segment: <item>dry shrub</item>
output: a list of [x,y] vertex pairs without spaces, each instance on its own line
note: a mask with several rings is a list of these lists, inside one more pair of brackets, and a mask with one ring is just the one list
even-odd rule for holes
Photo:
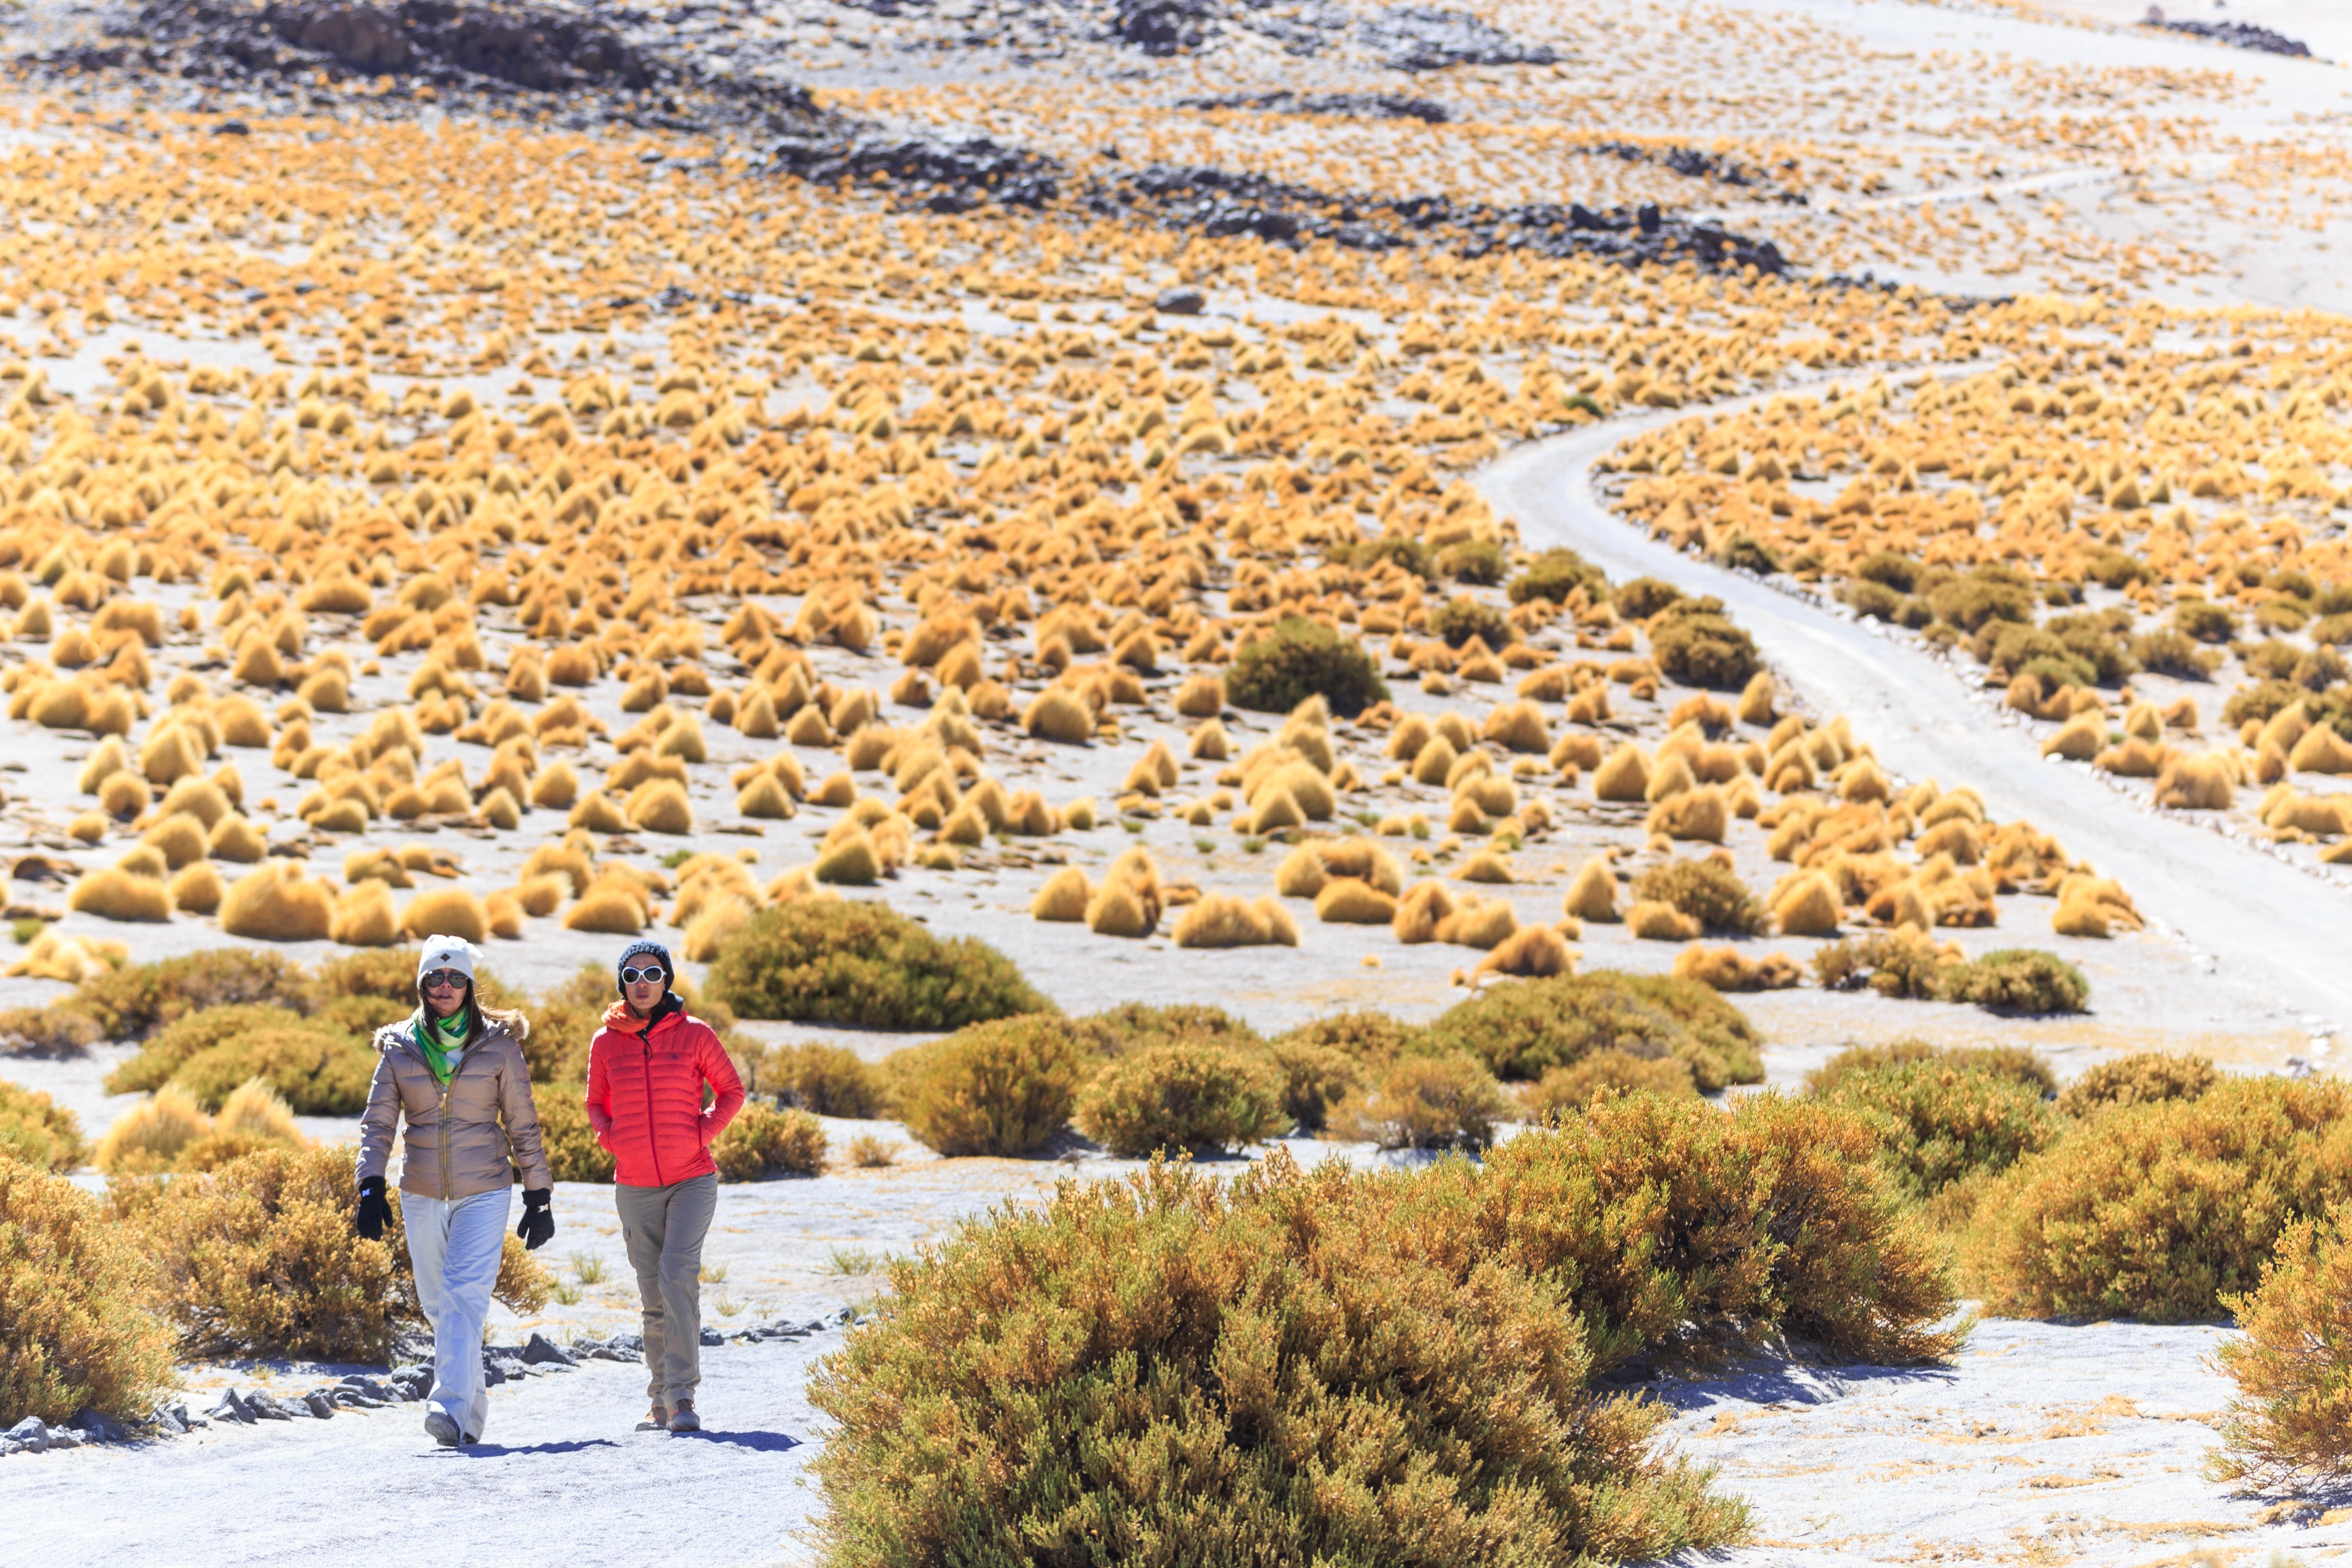
[[1082,868],[1066,865],[1048,878],[1041,886],[1032,903],[1032,918],[1048,921],[1076,922],[1084,921],[1093,896],[1093,890]]
[[114,868],[92,872],[79,879],[67,900],[69,909],[117,921],[165,921],[171,918],[172,903],[169,890],[161,879]]
[[968,1024],[1050,1010],[1052,1004],[1033,989],[1002,953],[972,938],[940,939],[922,925],[877,902],[833,899],[798,901],[759,910],[724,943],[708,975],[708,993],[741,1017],[850,1023],[883,1029],[956,1029]]
[[291,1106],[266,1081],[256,1078],[239,1086],[224,1101],[215,1121],[215,1131],[222,1135],[250,1139],[298,1148],[309,1147],[309,1141],[296,1125]]
[[885,1098],[879,1074],[848,1047],[816,1043],[774,1045],[760,1059],[752,1078],[757,1091],[784,1097],[794,1107],[823,1116],[869,1120],[882,1114]]
[[56,1105],[50,1095],[0,1079],[0,1160],[13,1158],[37,1170],[65,1172],[81,1164],[88,1154],[78,1117],[68,1109]]
[[212,1121],[186,1090],[166,1083],[151,1099],[120,1116],[100,1141],[92,1162],[109,1176],[151,1175],[173,1168],[184,1150],[212,1133]]
[[1294,1130],[1310,1134],[1325,1128],[1331,1107],[1363,1086],[1363,1068],[1360,1059],[1335,1047],[1311,1042],[1295,1033],[1266,1043],[1267,1058],[1281,1077],[1281,1110]]
[[2352,1093],[2336,1081],[2244,1078],[2226,1079],[2198,1099],[2142,1104],[2103,1113],[2093,1135],[2070,1137],[2023,1161],[1985,1188],[1964,1252],[1992,1310],[2021,1316],[2135,1317],[2152,1322],[2204,1321],[2221,1314],[2225,1294],[2251,1290],[2277,1242],[2296,1220],[2315,1217],[2352,1194]]
[[1156,1047],[1177,1042],[1207,1042],[1255,1051],[1262,1047],[1264,1041],[1242,1018],[1213,1005],[1202,1004],[1151,1005],[1129,1002],[1070,1021],[1066,1026],[1073,1038],[1094,1058],[1108,1060]]
[[242,948],[214,948],[190,955],[111,970],[83,981],[68,1005],[90,1017],[107,1039],[142,1039],[194,1010],[240,1003],[270,1003],[299,1011],[309,1000],[306,979],[299,966],[279,954]]
[[1629,933],[1638,940],[1683,942],[1696,940],[1705,930],[1699,921],[1662,901],[1635,900],[1626,910],[1625,922]]
[[1727,864],[1711,857],[1670,862],[1643,871],[1634,881],[1632,890],[1636,900],[1661,902],[1696,921],[1706,935],[1759,935],[1766,929],[1765,914],[1749,890]]
[[1066,1183],[1045,1210],[1006,1208],[962,1227],[931,1256],[892,1264],[893,1309],[822,1365],[811,1398],[838,1424],[818,1463],[830,1506],[831,1556],[846,1568],[919,1561],[1443,1562],[1507,1553],[1528,1563],[1643,1559],[1742,1537],[1744,1510],[1706,1492],[1706,1474],[1649,1450],[1663,1409],[1588,1389],[1589,1359],[1555,1283],[1475,1248],[1476,1190],[1466,1171],[1443,1185],[1422,1177],[1352,1173],[1335,1161],[1307,1173],[1279,1152],[1225,1187],[1160,1162],[1121,1183]]
[[1954,1304],[1941,1248],[1897,1207],[1875,1165],[1880,1139],[1868,1122],[1833,1107],[1765,1092],[1746,1097],[1728,1113],[1703,1100],[1644,1094],[1597,1100],[1551,1131],[1528,1132],[1490,1152],[1479,1186],[1493,1249],[1540,1275],[1566,1281],[1599,1366],[1643,1354],[1664,1362],[1705,1363],[1780,1331],[1846,1360],[1891,1364],[1944,1358],[1961,1336],[1931,1328]]
[[1676,978],[1694,980],[1719,992],[1750,992],[1792,988],[1801,983],[1803,969],[1785,954],[1773,954],[1753,961],[1729,946],[1710,949],[1694,944],[1677,955],[1672,973]]
[[1185,1039],[1126,1052],[1100,1070],[1079,1096],[1075,1110],[1078,1128],[1118,1157],[1141,1158],[1157,1152],[1219,1152],[1265,1140],[1288,1124],[1281,1107],[1282,1079],[1262,1053],[1202,1039]]
[[1484,1064],[1466,1053],[1441,1056],[1404,1056],[1391,1061],[1368,1089],[1350,1092],[1329,1109],[1328,1135],[1347,1141],[1370,1142],[1383,1149],[1484,1148],[1492,1142],[1494,1126],[1510,1114],[1510,1100]]
[[1211,893],[1186,907],[1175,923],[1171,936],[1179,948],[1210,949],[1260,945],[1297,946],[1297,931],[1294,919],[1272,896],[1248,901],[1232,895]]
[[859,1168],[888,1168],[896,1163],[898,1145],[870,1133],[861,1133],[852,1138],[846,1151],[852,1164]]
[[1616,879],[1606,857],[1596,856],[1587,860],[1575,876],[1563,900],[1563,913],[1578,920],[1598,923],[1614,923],[1622,919],[1616,906]]
[[828,1142],[817,1117],[799,1109],[779,1110],[753,1101],[746,1104],[709,1148],[722,1182],[753,1181],[778,1175],[814,1176],[824,1172]]
[[1990,1073],[2033,1090],[2044,1099],[2055,1093],[2055,1076],[2047,1059],[2025,1046],[1945,1047],[1913,1037],[1875,1045],[1848,1046],[1806,1074],[1803,1088],[1808,1095],[1830,1096],[1849,1075],[1874,1073],[1907,1063],[1927,1061],[1969,1071]]
[[1945,1001],[1973,1004],[1997,1013],[2039,1015],[2088,1011],[2089,982],[2074,964],[2039,950],[2006,949],[1989,952],[1978,959],[1953,965],[1943,973],[1938,993]]
[[595,1139],[584,1108],[584,1083],[577,1080],[534,1086],[534,1099],[540,1120],[542,1144],[554,1181],[611,1184],[614,1177],[614,1159]]
[[312,1027],[257,1029],[194,1053],[173,1074],[173,1080],[209,1110],[217,1110],[238,1087],[256,1078],[268,1082],[299,1115],[356,1115],[363,1108],[378,1053],[349,1036]]
[[1237,708],[1269,713],[1287,713],[1312,697],[1321,695],[1333,713],[1348,719],[1390,695],[1373,658],[1351,637],[1301,616],[1285,616],[1267,633],[1238,650],[1225,676],[1226,700]]
[[1958,957],[1958,951],[1915,930],[1906,928],[1866,933],[1823,945],[1812,955],[1816,975],[1824,990],[1851,991],[1865,986],[1883,996],[1927,1000],[1939,995],[1943,973]]
[[433,936],[454,936],[478,945],[488,939],[488,917],[481,899],[465,889],[446,888],[425,891],[411,900],[401,916],[401,930],[412,939],[421,941]]
[[1078,1089],[1093,1065],[1063,1020],[1053,1016],[1031,1016],[971,1025],[935,1041],[902,1051],[891,1059],[900,1118],[914,1135],[941,1155],[1023,1155],[1042,1147],[1067,1123]]
[[2302,1479],[2334,1479],[2352,1471],[2352,1239],[2347,1239],[2347,1214],[2338,1206],[2322,1222],[2308,1217],[2290,1226],[2279,1239],[2259,1289],[2221,1298],[2242,1332],[2221,1343],[2216,1355],[2220,1369],[2236,1384],[2238,1394],[2218,1426],[2224,1446],[2206,1462],[2209,1479],[2262,1489],[2287,1486]]
[[222,929],[230,935],[274,941],[312,941],[328,939],[332,926],[333,893],[327,882],[304,879],[299,863],[285,859],[256,869],[231,885],[220,910]]
[[1675,1058],[1646,1058],[1613,1048],[1593,1052],[1570,1066],[1549,1068],[1538,1081],[1522,1087],[1518,1096],[1523,1113],[1529,1121],[1545,1122],[1581,1110],[1596,1097],[1644,1092],[1687,1098],[1698,1093],[1689,1065]]
[[1614,1048],[1644,1058],[1674,1057],[1688,1063],[1701,1089],[1712,1092],[1732,1084],[1762,1081],[1759,1036],[1738,1011],[1710,989],[1692,982],[1602,970],[1587,974],[1530,981],[1494,989],[1457,1005],[1429,1026],[1424,1035],[1432,1049],[1471,1051],[1505,1079],[1533,1079],[1553,1067],[1571,1065],[1592,1052]]
[[2172,1054],[2149,1052],[2132,1055],[2088,1068],[2058,1097],[2057,1108],[2063,1115],[2082,1117],[2105,1110],[2142,1103],[2200,1098],[2219,1082],[2221,1076],[2210,1059],[2190,1053]]
[[173,1378],[173,1348],[168,1328],[146,1310],[147,1266],[134,1237],[110,1219],[102,1205],[66,1180],[0,1152],[0,1429],[29,1417],[61,1425],[85,1408],[129,1420],[142,1420]]
[[43,1007],[0,1008],[0,1055],[59,1057],[81,1055],[100,1037],[99,1027],[89,1017],[74,1008],[69,1001]]
[[2054,1142],[2063,1122],[2036,1085],[2025,1083],[1990,1066],[1927,1058],[1841,1073],[1824,1097],[1831,1102],[1859,1112],[1879,1128],[1885,1146],[1882,1160],[1896,1190],[1914,1201],[1934,1197],[1950,1184],[1982,1173],[1996,1173]]

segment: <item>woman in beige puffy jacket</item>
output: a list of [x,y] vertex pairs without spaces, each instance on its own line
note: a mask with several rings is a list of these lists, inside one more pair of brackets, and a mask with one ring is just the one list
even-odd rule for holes
[[357,1229],[369,1239],[380,1239],[390,1216],[384,1178],[394,1133],[402,1133],[401,1209],[419,1301],[435,1334],[435,1378],[425,1422],[426,1432],[446,1447],[478,1441],[488,1415],[481,1352],[485,1321],[499,1267],[511,1186],[518,1168],[523,1184],[524,1215],[517,1234],[533,1249],[552,1237],[551,1182],[520,1041],[530,1027],[520,1014],[487,1011],[476,1001],[474,952],[463,939],[436,936],[426,941],[418,964],[418,1010],[374,1037],[379,1057],[362,1122]]

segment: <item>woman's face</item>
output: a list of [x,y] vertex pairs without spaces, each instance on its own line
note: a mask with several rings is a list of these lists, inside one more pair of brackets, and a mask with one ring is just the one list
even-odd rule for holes
[[647,1015],[659,1004],[667,987],[667,975],[653,960],[641,958],[630,961],[623,969],[622,981],[625,1000],[632,1010],[641,1016]]
[[448,1017],[464,1005],[468,992],[468,984],[461,973],[454,970],[444,969],[429,973],[423,980],[423,991],[427,1006],[436,1017]]

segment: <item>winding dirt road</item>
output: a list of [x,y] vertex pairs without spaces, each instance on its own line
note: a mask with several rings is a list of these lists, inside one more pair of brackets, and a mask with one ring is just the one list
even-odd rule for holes
[[1780,675],[1821,715],[1846,714],[1892,773],[1977,786],[1996,817],[2025,816],[2124,885],[2146,917],[2168,925],[2233,978],[2278,998],[2293,1014],[2352,1033],[2352,896],[2269,855],[2176,817],[2144,811],[2079,765],[2044,762],[2027,731],[2003,723],[1931,657],[1865,622],[1850,621],[1748,576],[1679,552],[1610,512],[1594,489],[1594,463],[1632,434],[1692,413],[1685,408],[1639,421],[1613,421],[1505,455],[1476,478],[1477,486],[1497,510],[1517,518],[1530,546],[1570,545],[1618,580],[1648,574],[1720,598]]

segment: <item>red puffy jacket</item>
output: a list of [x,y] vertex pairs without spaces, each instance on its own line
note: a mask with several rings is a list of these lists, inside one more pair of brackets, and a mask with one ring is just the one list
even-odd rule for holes
[[[614,1156],[617,1184],[662,1187],[716,1171],[708,1148],[741,1108],[746,1097],[738,1075],[711,1027],[674,1004],[657,1011],[649,1023],[616,1002],[591,1043],[585,1110],[599,1144]],[[701,1103],[706,1081],[717,1096],[709,1110]]]

